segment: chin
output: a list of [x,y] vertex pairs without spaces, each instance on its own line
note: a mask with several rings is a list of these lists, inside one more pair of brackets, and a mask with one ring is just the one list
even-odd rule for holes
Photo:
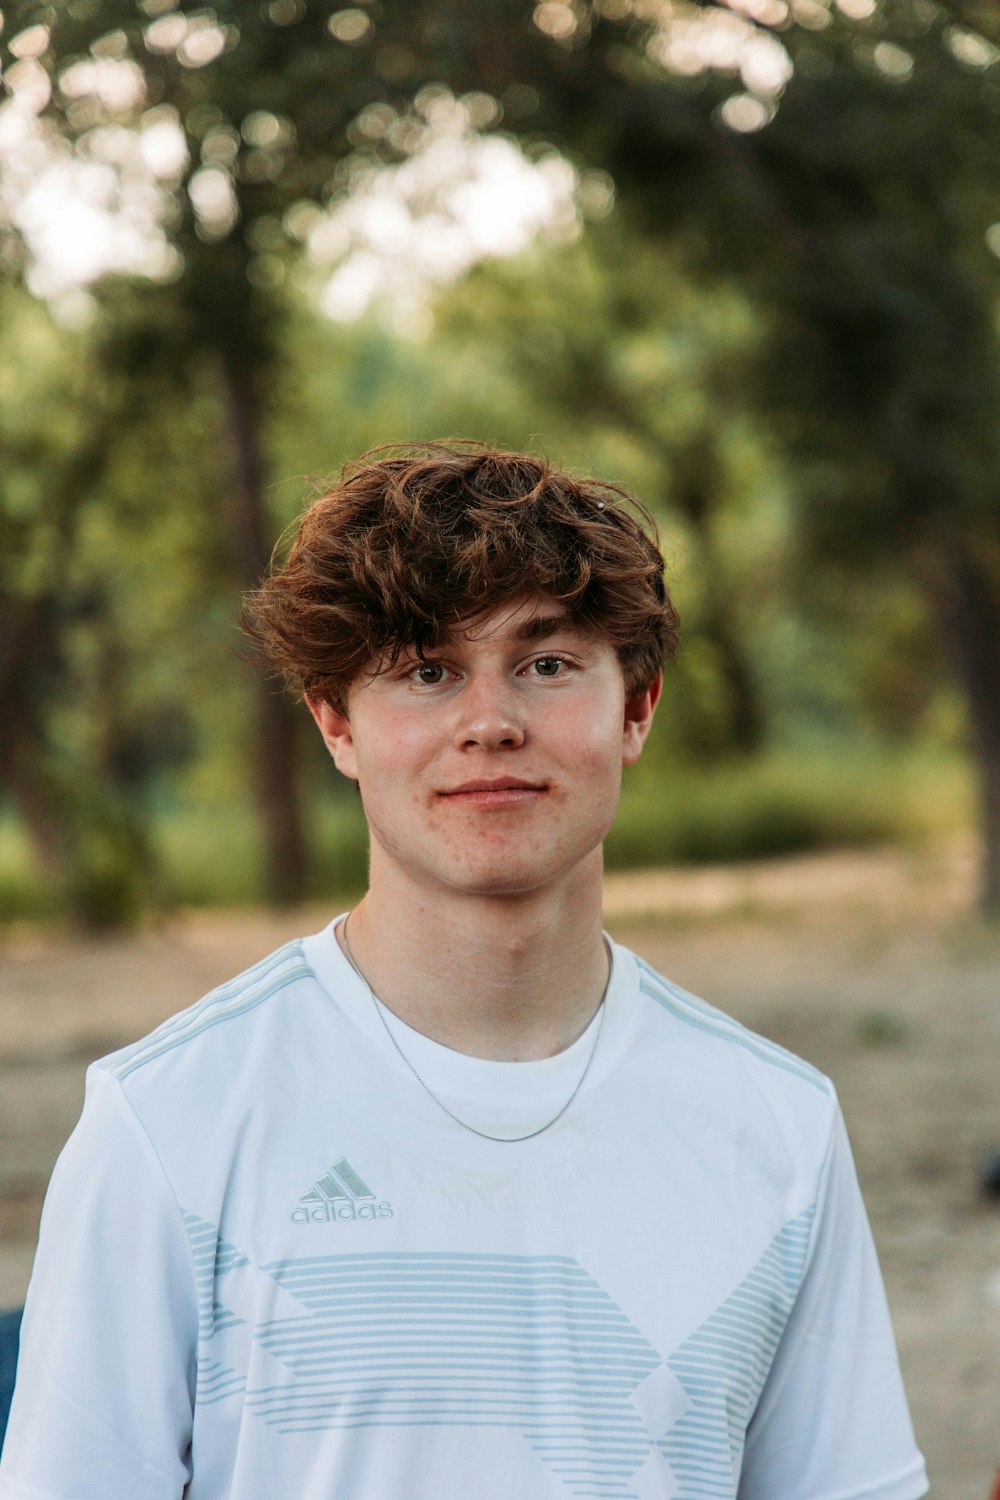
[[454,877],[449,883],[454,891],[475,895],[510,897],[526,895],[545,886],[550,879],[536,870],[520,872],[499,871],[484,872],[480,875],[470,874]]
[[[500,897],[526,896],[572,878],[573,874],[586,868],[595,851],[591,848],[575,860],[547,863],[538,858],[518,858],[454,870],[444,878],[454,891]],[[600,858],[600,845],[597,849]]]

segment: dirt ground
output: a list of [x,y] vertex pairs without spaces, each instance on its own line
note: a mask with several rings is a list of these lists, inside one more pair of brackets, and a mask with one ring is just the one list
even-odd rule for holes
[[[977,1185],[981,1162],[1000,1147],[1000,931],[986,931],[973,915],[974,858],[971,846],[955,845],[919,854],[888,851],[833,855],[697,871],[616,875],[607,881],[608,928],[672,978],[830,1073],[840,1092],[883,1265],[917,1434],[928,1460],[935,1496],[947,1500],[988,1500],[1000,1465],[1000,1201],[984,1198]],[[294,934],[318,929],[331,913],[315,909],[288,914],[184,915],[138,935],[100,941],[23,931],[0,943],[0,1307],[19,1304],[27,1285],[43,1192],[55,1157],[78,1116],[85,1063],[143,1033]]]

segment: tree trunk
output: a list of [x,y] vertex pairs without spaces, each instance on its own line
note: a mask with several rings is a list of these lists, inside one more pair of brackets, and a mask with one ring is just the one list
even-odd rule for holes
[[[299,901],[305,893],[308,861],[299,796],[299,717],[284,690],[262,675],[257,686],[256,789],[264,839],[267,895],[272,902],[284,905]],[[264,467],[261,438],[262,413],[254,372],[233,358],[224,364],[227,417],[233,456],[233,468],[228,537],[234,577],[241,591],[256,588],[270,559],[264,516]]]
[[[75,854],[71,807],[76,790],[61,784],[51,765],[48,722],[48,703],[67,690],[67,666],[62,652],[63,608],[69,590],[68,571],[75,547],[82,504],[104,471],[115,414],[104,411],[93,416],[86,441],[45,486],[47,507],[45,521],[54,540],[46,561],[44,586],[36,595],[8,589],[5,578],[0,577],[0,777],[24,825],[39,867],[49,883],[65,881]],[[16,535],[2,539],[16,552],[19,543]],[[13,472],[18,456],[11,454],[7,466]]]
[[978,774],[983,857],[980,900],[985,916],[1000,918],[1000,580],[994,574],[975,540],[956,532],[937,535],[914,552],[916,571],[937,622],[947,658],[967,701],[970,737]]
[[63,873],[69,852],[65,823],[59,814],[43,765],[44,733],[40,720],[38,681],[52,665],[56,653],[49,598],[29,597],[23,600],[0,589],[0,777],[22,819],[41,868],[49,878]]
[[764,718],[757,686],[740,637],[740,629],[730,602],[732,591],[726,582],[710,523],[714,497],[720,490],[719,463],[709,444],[692,445],[675,460],[674,502],[697,536],[699,551],[699,574],[703,596],[701,632],[715,649],[726,698],[730,750],[749,757],[761,751],[764,743]]

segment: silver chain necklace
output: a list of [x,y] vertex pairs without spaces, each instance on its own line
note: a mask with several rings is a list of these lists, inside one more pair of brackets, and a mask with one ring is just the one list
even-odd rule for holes
[[341,927],[345,956],[371,997],[376,1012],[392,1045],[407,1068],[436,1105],[456,1123],[466,1130],[486,1140],[502,1143],[518,1143],[533,1139],[546,1131],[559,1121],[571,1106],[579,1093],[595,1059],[605,1018],[607,993],[610,982],[613,961],[610,946],[605,937],[604,942],[608,951],[609,973],[599,1006],[600,1014],[593,1045],[581,1075],[568,1098],[556,1114],[543,1125],[527,1134],[511,1137],[494,1135],[479,1129],[456,1115],[429,1086],[403,1051],[386,1018],[385,1009],[354,959],[348,936],[349,913]]

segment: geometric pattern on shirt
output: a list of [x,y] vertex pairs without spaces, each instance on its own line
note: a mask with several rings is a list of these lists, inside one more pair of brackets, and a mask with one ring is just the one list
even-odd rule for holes
[[[596,1281],[572,1257],[412,1252],[383,1252],[290,1258],[261,1268],[303,1312],[258,1323],[251,1337],[273,1360],[268,1384],[248,1388],[247,1377],[205,1353],[199,1362],[198,1401],[207,1404],[242,1395],[244,1408],[282,1433],[404,1426],[510,1427],[517,1430],[571,1494],[606,1500],[635,1500],[664,1461],[674,1477],[668,1492],[659,1480],[652,1491],[682,1500],[732,1500],[745,1432],[802,1278],[813,1211],[808,1210],[785,1225],[742,1284],[665,1362]],[[195,1215],[186,1215],[203,1278],[250,1262]],[[656,1402],[643,1402],[640,1388],[656,1392]],[[679,1414],[664,1435],[671,1408]]]
[[736,1492],[747,1428],[755,1409],[803,1276],[815,1206],[789,1220],[739,1287],[666,1361],[690,1399],[689,1407],[658,1445],[680,1484],[675,1500],[730,1500]]
[[192,1252],[198,1299],[199,1323],[199,1343],[211,1340],[217,1327],[220,1314],[227,1323],[241,1320],[221,1306],[215,1299],[218,1280],[230,1270],[250,1264],[249,1258],[231,1244],[220,1237],[217,1227],[195,1214],[184,1211],[183,1216]]
[[[192,1251],[198,1299],[199,1325],[199,1345],[204,1347],[218,1334],[245,1321],[218,1301],[215,1294],[219,1279],[230,1271],[251,1264],[249,1258],[220,1236],[217,1227],[194,1214],[184,1210],[183,1217]],[[240,1393],[245,1389],[246,1377],[230,1366],[198,1356],[195,1398],[197,1403],[206,1406]]]
[[629,1476],[644,1464],[653,1450],[653,1436],[627,1398],[663,1360],[604,1291],[571,1257],[387,1252],[290,1259],[262,1268],[309,1310],[303,1316],[280,1318],[256,1327],[254,1339],[289,1369],[294,1379],[245,1393],[245,1406],[282,1433],[393,1426],[509,1427],[519,1430],[541,1460],[574,1494],[630,1500]]
[[208,1406],[243,1392],[246,1386],[246,1378],[230,1366],[226,1366],[218,1361],[199,1361],[195,1395],[197,1405],[203,1407]]

